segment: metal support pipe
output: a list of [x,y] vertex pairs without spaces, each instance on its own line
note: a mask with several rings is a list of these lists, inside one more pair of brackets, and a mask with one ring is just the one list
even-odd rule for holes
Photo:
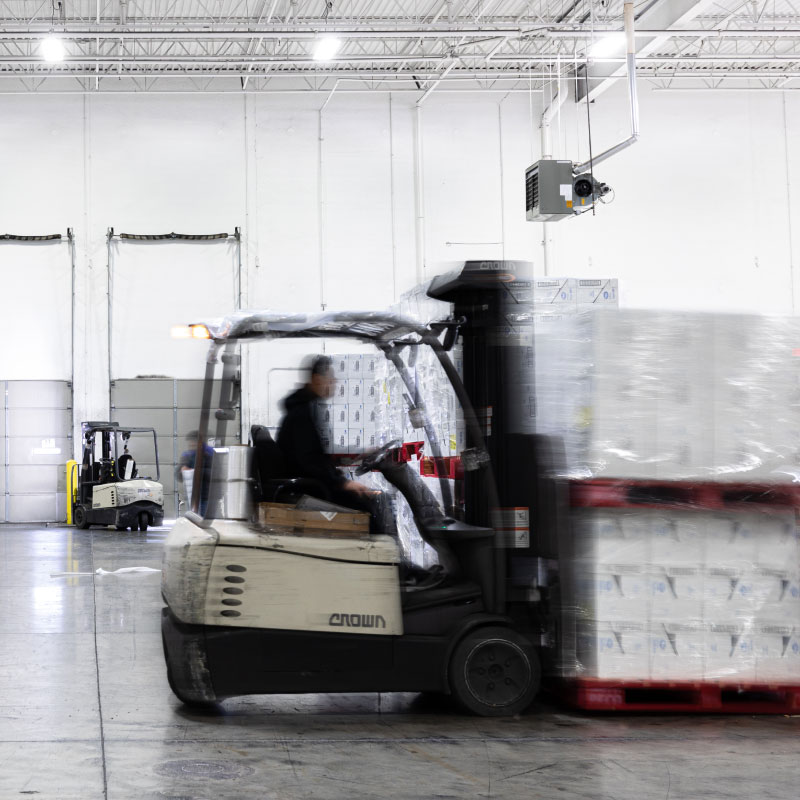
[[575,166],[575,172],[580,173],[592,169],[594,165],[600,163],[636,143],[639,138],[639,118],[638,99],[636,81],[636,64],[633,2],[626,2],[624,6],[625,28],[627,44],[627,52],[626,56],[629,97],[631,134],[629,138],[587,161]]
[[71,274],[71,312],[70,316],[71,366],[71,382],[74,392],[75,368],[75,320],[76,298],[76,257],[74,235],[72,228],[67,228],[67,235],[68,245],[70,252]]
[[422,128],[422,108],[417,104],[414,108],[414,179],[415,201],[415,232],[416,254],[416,284],[422,283],[424,276],[425,252],[425,220],[424,197],[424,162]]
[[112,244],[114,237],[114,230],[112,226],[107,229],[107,349],[108,373],[109,385],[113,379],[112,372],[112,333],[113,311],[113,265]]

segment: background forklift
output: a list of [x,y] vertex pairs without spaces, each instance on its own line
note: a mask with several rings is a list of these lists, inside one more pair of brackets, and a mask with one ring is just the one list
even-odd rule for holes
[[[483,715],[513,715],[528,707],[539,688],[541,644],[553,641],[554,622],[548,605],[548,542],[556,541],[559,524],[560,493],[544,467],[552,457],[551,444],[529,433],[533,332],[531,282],[517,280],[515,262],[470,262],[431,283],[428,295],[454,304],[454,317],[426,326],[394,314],[347,312],[314,315],[243,312],[195,330],[211,339],[199,429],[198,464],[214,418],[216,439],[223,439],[238,395],[240,342],[253,339],[349,337],[374,344],[398,370],[434,449],[436,439],[409,365],[419,347],[431,347],[464,410],[468,448],[461,454],[465,477],[463,501],[455,502],[447,480],[442,478],[442,506],[408,464],[395,464],[391,454],[400,442],[390,442],[362,459],[359,471],[379,470],[407,499],[422,539],[436,550],[445,579],[423,582],[424,588],[402,584],[396,540],[384,535],[349,541],[286,535],[251,524],[248,513],[227,514],[226,492],[247,477],[216,468],[206,513],[200,514],[200,487],[195,485],[190,510],[167,536],[162,576],[162,631],[169,684],[182,702],[199,706],[240,694],[302,692],[425,691],[451,693],[466,710]],[[262,501],[292,489],[295,478],[280,473],[280,452],[264,440],[255,446]],[[464,367],[463,383],[447,353],[459,335],[463,338]],[[216,371],[222,366],[220,398],[212,398]]]
[[[73,520],[77,528],[86,529],[91,525],[114,526],[119,530],[127,529],[145,531],[150,526],[160,526],[163,521],[163,488],[161,484],[156,433],[153,428],[131,427],[121,428],[117,422],[82,422],[83,453],[81,464],[73,467],[77,472],[77,481],[72,490]],[[155,480],[138,474],[138,467],[133,457],[128,451],[128,444],[132,434],[149,434],[153,436]],[[120,439],[123,445],[123,455],[118,454]]]

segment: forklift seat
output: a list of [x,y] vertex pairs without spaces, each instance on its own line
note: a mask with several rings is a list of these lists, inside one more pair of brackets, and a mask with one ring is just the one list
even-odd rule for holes
[[134,458],[129,453],[125,453],[118,459],[117,466],[117,471],[118,475],[121,480],[131,480],[137,477],[137,467]]
[[330,493],[322,483],[313,479],[286,477],[287,468],[283,454],[265,426],[253,424],[250,437],[254,452],[254,474],[258,502],[283,502],[307,494],[325,500],[330,500]]

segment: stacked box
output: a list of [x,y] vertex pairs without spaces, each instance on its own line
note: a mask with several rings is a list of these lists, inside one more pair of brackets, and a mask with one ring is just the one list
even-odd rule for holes
[[331,448],[326,451],[338,454],[358,454],[380,446],[393,439],[400,439],[403,414],[403,396],[399,376],[392,376],[394,370],[382,354],[341,354],[333,357],[336,379],[330,401],[318,403],[318,425],[324,442],[331,441]]
[[[561,653],[570,675],[631,680],[706,681],[739,683],[776,682],[800,684],[800,548],[794,509],[767,512],[685,511],[591,509],[574,511],[570,563],[565,586],[572,603],[565,611],[575,622],[564,627],[574,631],[575,652]],[[646,665],[641,656],[642,637],[648,654]],[[630,653],[630,661],[625,665],[623,654]],[[562,643],[569,649],[571,639]]]
[[636,479],[793,482],[797,477],[800,458],[800,409],[795,345],[800,339],[800,320],[739,315],[684,314],[646,311],[581,312],[537,320],[536,360],[537,431],[563,437],[567,453],[567,475],[574,478],[602,477]]

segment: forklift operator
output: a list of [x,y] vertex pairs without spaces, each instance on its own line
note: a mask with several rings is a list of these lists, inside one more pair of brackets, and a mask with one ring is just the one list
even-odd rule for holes
[[317,480],[327,491],[331,502],[347,507],[368,512],[374,516],[375,506],[375,494],[362,484],[345,478],[335,467],[329,455],[325,453],[317,426],[315,411],[317,401],[333,396],[334,378],[331,359],[325,356],[318,356],[312,361],[308,382],[285,398],[283,402],[286,412],[277,437],[277,443],[284,456],[289,471],[292,476]]

